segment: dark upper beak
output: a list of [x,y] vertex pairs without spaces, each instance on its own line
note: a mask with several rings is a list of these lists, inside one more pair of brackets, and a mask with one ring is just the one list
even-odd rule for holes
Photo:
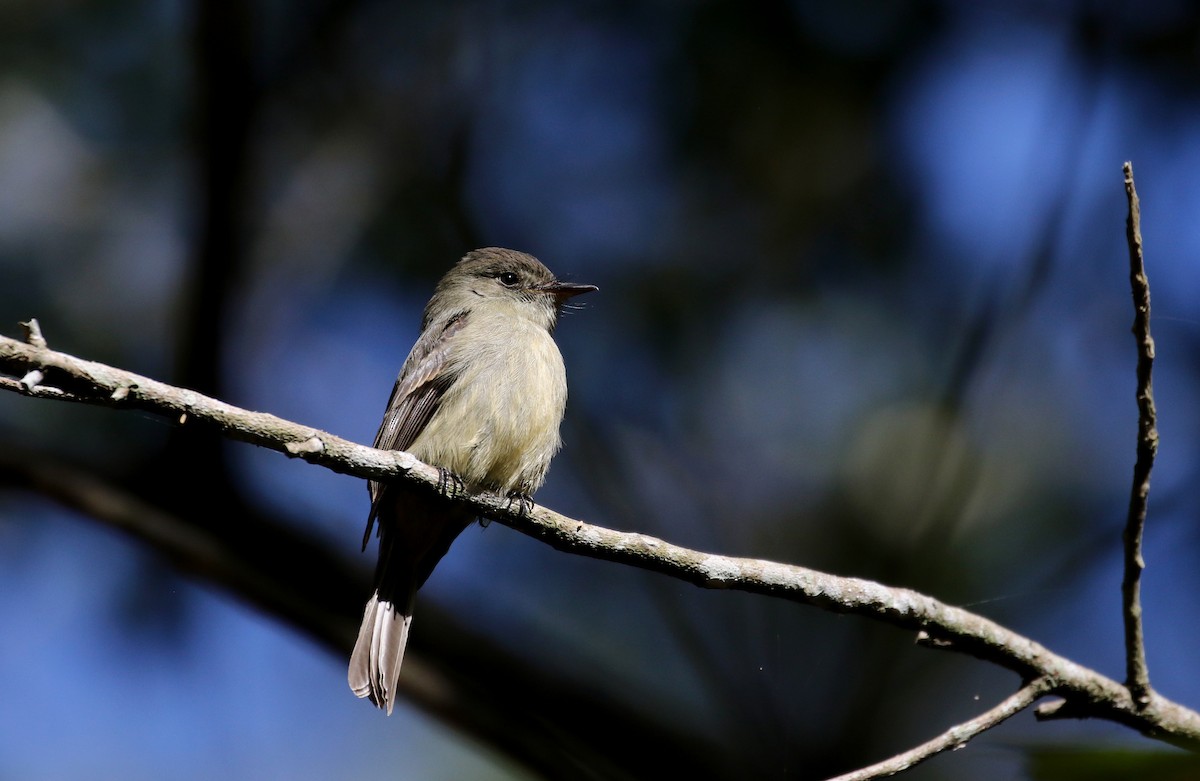
[[598,291],[598,287],[592,285],[571,283],[560,281],[557,281],[539,286],[534,290],[552,295],[560,302],[581,294],[589,292]]

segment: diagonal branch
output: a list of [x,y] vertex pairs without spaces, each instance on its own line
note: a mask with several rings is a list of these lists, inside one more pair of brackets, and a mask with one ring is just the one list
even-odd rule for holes
[[1127,670],[1126,684],[1136,705],[1141,706],[1150,701],[1150,684],[1145,651],[1142,612],[1140,601],[1140,578],[1145,565],[1142,553],[1142,537],[1146,518],[1151,473],[1158,448],[1158,435],[1152,385],[1152,369],[1155,352],[1154,342],[1150,332],[1150,289],[1144,266],[1140,225],[1140,205],[1134,184],[1132,164],[1128,161],[1123,166],[1125,187],[1129,208],[1127,223],[1127,237],[1130,265],[1130,279],[1135,315],[1132,331],[1138,343],[1137,378],[1137,399],[1139,414],[1138,437],[1132,487],[1126,524],[1123,535],[1124,555],[1124,574],[1122,588]]
[[[910,590],[774,562],[715,555],[680,547],[650,536],[615,531],[575,520],[535,504],[523,515],[507,497],[485,493],[453,497],[479,513],[564,551],[651,570],[706,588],[732,589],[813,605],[829,611],[861,615],[909,630],[926,632],[934,641],[1014,671],[1027,680],[1042,677],[1073,706],[1072,715],[1109,719],[1178,746],[1200,751],[1200,715],[1151,691],[1144,706],[1134,702],[1127,688],[981,616]],[[125,371],[0,336],[0,369],[11,377],[26,376],[32,369],[44,373],[43,384],[23,384],[15,379],[0,378],[0,389],[30,395],[140,410],[180,420],[185,425],[209,425],[227,437],[262,446],[343,473],[366,479],[409,482],[448,495],[452,486],[439,486],[439,471],[407,453],[376,450],[272,415],[241,409],[212,398]]]
[[897,774],[946,751],[959,749],[979,734],[998,725],[1027,708],[1051,689],[1051,682],[1045,678],[1037,678],[991,709],[973,719],[956,725],[928,742],[873,765],[841,775],[828,781],[868,781]]
[[[406,673],[397,684],[407,701],[445,723],[500,751],[538,778],[577,778],[582,765],[590,770],[589,778],[617,779],[678,774],[694,779],[722,777],[703,772],[719,763],[715,747],[697,747],[690,725],[677,719],[667,720],[629,708],[615,691],[582,686],[499,645],[475,627],[458,621],[433,603],[422,605],[421,630],[405,657]],[[178,571],[220,589],[319,642],[341,659],[349,654],[358,631],[362,603],[371,585],[362,564],[351,565],[302,531],[281,525],[271,548],[240,549],[200,526],[189,509],[177,514],[158,507],[91,472],[9,443],[0,452],[0,488],[19,487],[79,512],[89,519],[125,534],[169,561]],[[295,566],[276,567],[279,548],[310,553]],[[276,525],[269,517],[249,518],[250,524]],[[570,731],[549,726],[570,723]]]

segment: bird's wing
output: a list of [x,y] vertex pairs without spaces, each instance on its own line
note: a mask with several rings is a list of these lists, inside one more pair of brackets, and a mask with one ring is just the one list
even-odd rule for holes
[[[374,442],[374,448],[388,450],[407,450],[425,427],[436,411],[445,393],[457,378],[457,373],[449,366],[448,357],[455,337],[467,323],[468,312],[461,312],[449,319],[441,329],[427,329],[413,347],[400,372],[390,397],[381,425]],[[385,483],[370,481],[368,485],[371,499],[371,510],[364,539],[364,548],[369,538],[374,520],[378,513],[379,503],[387,487]]]

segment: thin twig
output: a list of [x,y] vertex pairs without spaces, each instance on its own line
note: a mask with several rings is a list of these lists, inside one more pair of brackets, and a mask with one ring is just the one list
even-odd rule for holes
[[[1193,750],[1200,750],[1200,715],[1151,691],[1146,706],[1136,707],[1126,687],[988,619],[911,590],[775,562],[710,554],[677,546],[657,538],[594,526],[534,504],[522,513],[508,497],[484,492],[453,497],[476,512],[564,551],[658,572],[706,588],[738,590],[871,618],[913,631],[924,631],[949,648],[1006,667],[1028,680],[1043,676],[1053,682],[1054,691],[1073,703],[1075,716],[1113,720],[1155,738]],[[42,366],[50,382],[61,382],[79,402],[147,411],[177,420],[185,414],[189,425],[213,426],[225,436],[275,450],[337,472],[367,479],[407,482],[447,494],[438,470],[407,453],[377,450],[265,413],[251,412],[205,396],[115,368],[0,336],[0,371],[17,374]],[[0,383],[0,389],[44,396],[45,384],[30,392],[16,383]]]
[[30,318],[30,320],[19,323],[25,337],[25,341],[31,345],[41,348],[47,348],[48,344],[41,331],[39,321],[35,318]]
[[1132,164],[1127,161],[1124,165],[1124,181],[1129,207],[1126,232],[1130,259],[1130,280],[1135,316],[1132,328],[1138,347],[1137,369],[1138,437],[1132,487],[1126,524],[1123,534],[1124,572],[1122,587],[1127,672],[1126,683],[1134,702],[1140,707],[1150,702],[1150,684],[1145,651],[1140,589],[1141,574],[1145,566],[1142,551],[1143,532],[1146,518],[1151,474],[1158,446],[1158,436],[1152,386],[1152,369],[1155,352],[1154,342],[1150,332],[1150,287],[1144,268],[1140,222],[1140,205],[1134,183]]
[[828,781],[869,781],[894,775],[944,752],[960,748],[979,734],[996,726],[1030,706],[1053,687],[1047,678],[1037,678],[991,709],[973,719],[956,725],[930,741],[875,764],[834,778]]

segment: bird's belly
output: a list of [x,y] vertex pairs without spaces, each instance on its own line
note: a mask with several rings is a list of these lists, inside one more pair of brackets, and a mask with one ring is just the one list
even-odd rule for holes
[[413,454],[429,463],[448,469],[473,486],[500,492],[518,491],[530,494],[541,485],[551,460],[560,445],[559,429],[566,403],[565,373],[560,354],[551,337],[542,330],[531,334],[504,334],[510,338],[496,341],[490,354],[476,358],[442,400],[438,410],[412,446]]

